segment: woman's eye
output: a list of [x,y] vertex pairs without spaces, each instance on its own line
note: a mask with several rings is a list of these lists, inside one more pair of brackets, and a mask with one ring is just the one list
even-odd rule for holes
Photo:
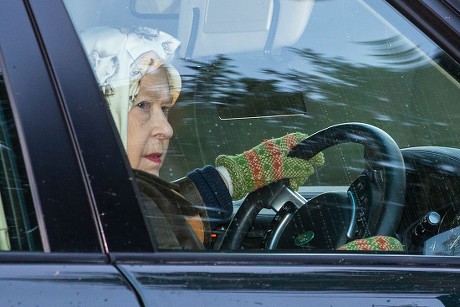
[[144,110],[148,110],[150,109],[150,105],[152,105],[148,102],[143,101],[139,103],[136,106]]

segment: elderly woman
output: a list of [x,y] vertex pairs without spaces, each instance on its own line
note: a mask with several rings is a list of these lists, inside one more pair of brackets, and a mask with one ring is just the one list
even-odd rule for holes
[[[168,121],[168,112],[177,100],[181,86],[181,78],[175,68],[169,64],[179,43],[176,39],[158,30],[147,28],[121,29],[110,28],[96,28],[81,35],[99,83],[106,97],[131,165],[135,172],[141,191],[145,195],[143,204],[149,226],[153,230],[155,239],[161,248],[200,248],[209,244],[209,230],[211,226],[227,220],[232,214],[232,199],[239,199],[248,193],[280,179],[288,178],[292,188],[297,189],[314,171],[314,166],[323,164],[324,160],[321,154],[308,161],[287,157],[288,151],[307,136],[300,133],[289,134],[279,139],[268,140],[250,150],[236,156],[219,156],[216,160],[216,167],[210,166],[192,171],[184,178],[172,184],[163,181],[157,177],[165,157],[173,130]],[[161,215],[166,217],[167,223],[160,219]]]

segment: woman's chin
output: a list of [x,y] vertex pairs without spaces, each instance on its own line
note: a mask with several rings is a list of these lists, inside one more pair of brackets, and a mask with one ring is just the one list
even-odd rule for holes
[[140,165],[138,169],[146,172],[156,176],[159,176],[159,171],[161,167],[161,165],[152,165],[144,166]]
[[134,163],[130,163],[132,168],[146,172],[156,176],[159,176],[159,172],[161,168],[162,165],[158,163],[155,163],[147,159],[143,159],[138,163],[136,163],[138,165],[133,165]]

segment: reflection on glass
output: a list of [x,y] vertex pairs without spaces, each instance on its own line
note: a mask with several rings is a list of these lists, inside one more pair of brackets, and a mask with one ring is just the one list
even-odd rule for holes
[[[409,148],[402,153],[406,164],[407,190],[402,221],[394,236],[410,249],[410,232],[427,212],[440,209],[435,202],[436,197],[426,192],[436,190],[435,184],[444,181],[454,186],[455,174],[438,166],[432,167],[422,161],[431,161],[437,155],[448,157],[457,155],[460,106],[458,102],[460,84],[453,76],[458,75],[459,65],[382,1],[350,1],[344,0],[322,1],[232,1],[196,1],[193,5],[186,1],[148,2],[134,1],[134,6],[110,6],[104,1],[68,1],[67,6],[78,31],[102,25],[128,29],[141,26],[156,28],[178,39],[180,44],[171,63],[178,71],[183,81],[180,96],[169,115],[169,121],[175,132],[159,176],[169,181],[179,179],[195,168],[214,163],[217,155],[241,153],[263,140],[298,131],[309,134],[340,123],[355,122],[373,125],[387,132],[400,148]],[[369,153],[357,144],[345,144],[324,150],[326,164],[307,181],[299,192],[308,200],[326,191],[338,193],[334,199],[349,200],[349,194],[340,194],[351,186],[359,191],[357,179],[369,165]],[[451,208],[447,198],[441,198],[443,212],[454,220],[457,212]],[[377,187],[381,169],[372,169],[370,176]],[[376,198],[387,186],[382,182],[381,191],[366,194],[369,199]],[[419,146],[432,146],[428,152],[421,152]],[[441,146],[451,148],[448,153],[437,151]],[[414,247],[410,252],[423,252],[422,247]],[[363,215],[378,214],[376,209]],[[258,241],[261,237],[251,232]],[[457,165],[447,164],[454,169]]]

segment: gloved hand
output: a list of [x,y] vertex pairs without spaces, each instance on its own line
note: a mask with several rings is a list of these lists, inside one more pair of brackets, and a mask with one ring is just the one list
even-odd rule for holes
[[225,155],[218,156],[216,160],[216,166],[221,166],[225,167],[231,178],[233,189],[233,193],[232,198],[235,200],[240,199],[248,193],[274,182],[278,181],[284,178],[289,178],[289,186],[296,191],[314,172],[314,166],[324,165],[324,158],[322,152],[309,160],[287,157],[290,150],[299,142],[305,139],[307,134],[297,133],[288,134],[280,138],[267,140],[255,147],[241,154],[231,156]]
[[355,240],[348,243],[338,248],[338,250],[355,251],[404,251],[404,246],[395,238],[387,236],[373,236],[375,237],[370,237],[362,239]]

